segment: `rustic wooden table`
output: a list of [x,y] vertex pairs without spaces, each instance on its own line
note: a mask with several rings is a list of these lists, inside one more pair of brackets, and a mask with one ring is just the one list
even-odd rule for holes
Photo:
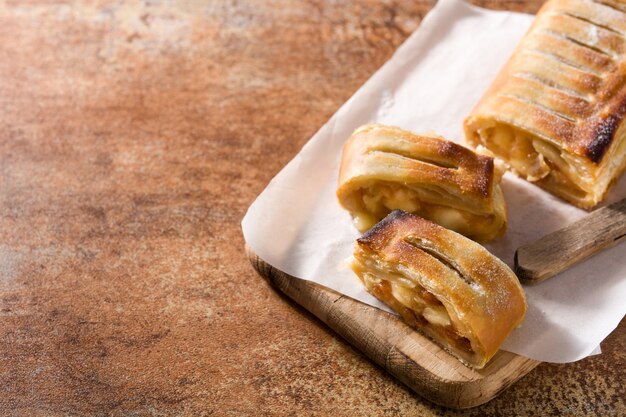
[[[267,183],[347,98],[384,62],[419,23],[434,1],[287,1],[283,0],[219,1],[123,1],[0,0],[0,237],[0,415],[443,415],[449,412],[421,399],[361,355],[305,311],[273,290],[253,271],[246,258],[239,223],[248,206]],[[624,415],[625,322],[602,344],[604,354],[567,365],[543,364],[491,403],[453,415]],[[535,12],[541,1],[478,1],[485,7]]]

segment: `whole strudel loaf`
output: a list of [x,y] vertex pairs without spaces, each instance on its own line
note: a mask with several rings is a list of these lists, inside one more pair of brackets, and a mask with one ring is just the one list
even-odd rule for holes
[[466,139],[474,146],[482,145],[506,162],[515,173],[579,207],[590,208],[602,200],[610,187],[619,177],[626,167],[626,125],[624,118],[626,111],[626,0],[550,0],[541,9],[529,31],[522,40],[511,58],[465,122]]

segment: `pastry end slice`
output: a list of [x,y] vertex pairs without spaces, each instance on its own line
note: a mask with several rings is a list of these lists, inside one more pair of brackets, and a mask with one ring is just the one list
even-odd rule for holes
[[465,122],[464,127],[467,142],[474,146],[483,145],[508,164],[514,173],[578,207],[591,209],[605,198],[608,191],[626,169],[626,3],[622,0],[549,0],[543,5],[530,29],[521,41],[514,53]]
[[475,153],[471,150],[437,136],[423,134],[419,135],[398,128],[374,124],[369,124],[357,129],[344,145],[341,163],[337,193],[340,204],[352,214],[357,228],[362,232],[370,228],[393,210],[400,209],[414,213],[479,241],[488,241],[504,233],[506,226],[506,207],[500,185],[501,172],[496,168],[492,157]]
[[393,309],[411,326],[432,339],[467,365],[479,369],[484,367],[513,329],[522,322],[527,307],[524,293],[515,274],[501,261],[478,244],[461,235],[412,214],[396,209],[379,223],[357,240],[352,267],[369,292]]

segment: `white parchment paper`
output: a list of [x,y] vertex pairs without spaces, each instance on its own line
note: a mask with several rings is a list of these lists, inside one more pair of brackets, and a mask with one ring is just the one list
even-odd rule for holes
[[[392,58],[355,93],[270,183],[249,209],[242,223],[246,243],[265,261],[291,275],[319,283],[378,308],[389,310],[366,292],[357,277],[346,265],[358,233],[352,225],[350,215],[340,208],[335,196],[341,146],[355,128],[370,121],[393,125],[417,132],[435,131],[447,138],[463,143],[462,122],[505,62],[531,23],[533,16],[517,13],[489,11],[468,5],[458,0],[440,0],[436,7],[425,17],[420,26],[397,51]],[[597,352],[598,345],[619,323],[626,311],[626,245],[620,244],[541,284],[525,287],[529,306],[525,321],[505,342],[503,349],[534,359],[550,362],[572,362]],[[502,184],[508,207],[509,227],[505,236],[486,246],[490,251],[512,266],[515,249],[584,216],[585,212],[565,203],[536,187],[508,173]],[[607,204],[626,196],[626,182],[623,177],[608,197]]]

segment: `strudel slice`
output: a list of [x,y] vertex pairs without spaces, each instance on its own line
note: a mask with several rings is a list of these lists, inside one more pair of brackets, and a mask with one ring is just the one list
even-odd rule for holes
[[517,278],[509,268],[480,245],[458,234],[412,214],[397,209],[357,240],[352,267],[369,292],[400,314],[407,323],[431,338],[466,364],[481,369],[496,352],[512,330],[522,322],[527,307],[524,293]]
[[602,200],[610,187],[620,176],[626,167],[626,124],[623,119],[626,112],[626,2],[618,0],[549,0],[541,9],[529,31],[522,40],[513,55],[465,122],[466,141],[475,146],[482,145],[508,163],[512,171],[558,196],[582,208],[591,208]]
[[394,127],[372,124],[357,129],[344,145],[341,163],[337,193],[340,204],[352,214],[357,228],[362,232],[368,229],[394,209],[400,209],[414,213],[479,241],[487,241],[504,233],[506,226],[506,206],[500,186],[501,172],[495,168],[493,157],[478,154],[462,146],[433,135],[419,135]]

